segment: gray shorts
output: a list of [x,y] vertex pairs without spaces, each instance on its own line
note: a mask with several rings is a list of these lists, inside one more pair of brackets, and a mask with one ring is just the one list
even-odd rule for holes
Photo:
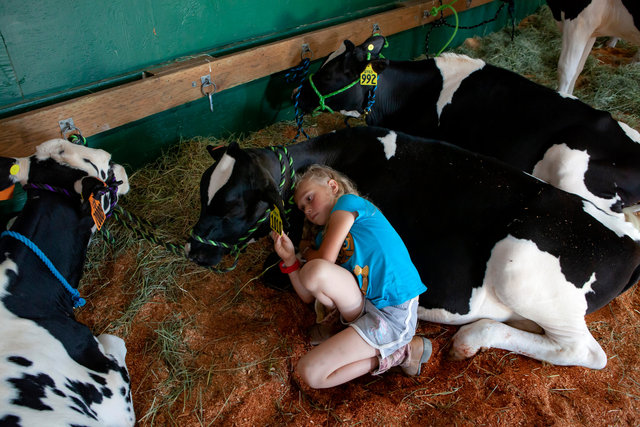
[[378,350],[382,358],[389,356],[398,349],[409,343],[415,334],[417,323],[418,296],[399,305],[391,306],[380,309],[376,308],[369,300],[365,299],[365,303],[361,314],[358,318],[349,324],[367,343]]

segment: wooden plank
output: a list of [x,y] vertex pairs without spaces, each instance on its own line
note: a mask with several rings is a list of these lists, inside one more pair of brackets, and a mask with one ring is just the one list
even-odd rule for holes
[[[35,146],[48,139],[60,137],[59,121],[71,118],[84,136],[91,136],[169,109],[203,97],[200,87],[201,76],[210,75],[219,92],[292,67],[300,64],[302,44],[308,44],[315,59],[325,57],[336,49],[347,38],[359,44],[371,35],[374,23],[378,25],[382,34],[390,35],[417,27],[436,19],[430,16],[424,16],[424,12],[439,4],[437,0],[404,2],[396,9],[242,51],[221,57],[201,56],[145,72],[146,77],[140,80],[0,120],[0,156],[27,156],[33,153]],[[459,13],[468,9],[465,1],[458,1],[454,6]],[[469,9],[488,3],[494,0],[474,0]],[[447,7],[445,15],[453,13]]]

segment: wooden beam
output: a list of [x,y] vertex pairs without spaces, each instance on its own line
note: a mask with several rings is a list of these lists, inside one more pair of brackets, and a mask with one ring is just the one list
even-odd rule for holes
[[[256,47],[221,57],[204,55],[163,67],[149,70],[144,73],[146,78],[0,120],[0,155],[17,157],[32,155],[35,147],[43,141],[61,136],[59,121],[71,118],[84,136],[91,136],[198,99],[203,97],[200,87],[201,77],[210,74],[218,92],[294,67],[300,63],[303,43],[309,44],[314,59],[325,57],[339,47],[345,38],[360,43],[372,34],[373,25],[378,24],[381,33],[388,36],[426,24],[436,18],[424,13],[440,3],[436,0],[420,1],[403,2],[395,9]],[[459,1],[453,5],[459,13],[468,9],[465,1]],[[474,0],[469,9],[488,3],[494,0]],[[446,7],[443,14],[450,15],[451,11]]]

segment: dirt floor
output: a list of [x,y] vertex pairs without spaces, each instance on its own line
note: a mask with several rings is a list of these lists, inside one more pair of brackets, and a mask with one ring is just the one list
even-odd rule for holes
[[[558,367],[500,350],[490,350],[464,361],[450,361],[447,356],[452,337],[458,328],[419,322],[418,334],[429,337],[434,344],[434,356],[418,378],[410,378],[394,372],[378,377],[368,375],[345,385],[326,390],[311,390],[293,372],[298,359],[310,349],[307,330],[315,320],[312,308],[299,301],[295,294],[266,288],[260,277],[266,256],[272,249],[266,237],[241,256],[237,269],[229,274],[218,274],[170,256],[144,242],[113,253],[99,268],[100,274],[86,281],[81,289],[88,302],[77,316],[98,334],[106,331],[124,337],[128,349],[127,362],[132,381],[133,399],[139,425],[177,426],[221,425],[431,425],[435,426],[474,425],[640,426],[640,292],[636,286],[599,311],[587,316],[589,328],[608,356],[608,366],[599,371],[576,367]],[[159,264],[173,263],[173,273],[158,277]],[[284,137],[291,137],[296,131],[291,126]],[[194,221],[199,213],[191,212]]]
[[[608,365],[601,371],[575,367],[558,367],[499,350],[486,351],[469,360],[453,362],[447,359],[447,351],[456,328],[420,322],[417,333],[430,337],[435,346],[434,356],[418,378],[409,378],[399,373],[388,373],[380,377],[368,376],[329,390],[312,390],[302,384],[293,372],[296,362],[309,348],[307,330],[315,320],[313,312],[293,294],[269,289],[253,278],[261,273],[262,261],[243,256],[237,269],[244,274],[229,273],[225,275],[195,270],[175,279],[181,295],[172,303],[159,293],[141,307],[131,322],[130,331],[122,331],[128,348],[127,363],[131,376],[134,402],[140,425],[335,425],[530,425],[638,425],[640,409],[640,292],[635,288],[587,318],[590,329],[609,357]],[[95,294],[89,286],[83,288],[90,302],[79,318],[93,328],[106,319],[117,319],[129,301],[131,291],[120,287],[124,277],[137,268],[129,260],[134,257],[124,254],[104,272],[109,285]],[[159,359],[158,333],[180,334],[183,340],[177,351],[186,356],[185,366],[171,365],[172,358]],[[165,386],[167,378],[186,368],[196,370],[192,380],[186,382],[171,406],[151,410],[152,406],[163,399],[162,393],[176,392]],[[174,321],[181,326],[174,331],[157,329],[157,325]],[[270,251],[268,240],[256,244]]]

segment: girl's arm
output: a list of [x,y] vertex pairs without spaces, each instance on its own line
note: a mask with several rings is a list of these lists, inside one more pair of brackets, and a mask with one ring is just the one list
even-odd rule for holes
[[305,253],[305,257],[308,261],[313,259],[320,258],[335,263],[345,240],[358,214],[354,212],[339,210],[335,210],[330,217],[326,229],[324,238],[322,243],[318,250],[308,249]]
[[[274,241],[274,248],[283,261],[284,267],[289,267],[300,261],[298,261],[295,255],[295,250],[292,242],[286,234],[280,235],[272,231],[271,236]],[[308,303],[312,302],[314,300],[314,296],[302,286],[299,277],[299,270],[296,270],[288,274],[288,275],[294,289],[303,302]]]

